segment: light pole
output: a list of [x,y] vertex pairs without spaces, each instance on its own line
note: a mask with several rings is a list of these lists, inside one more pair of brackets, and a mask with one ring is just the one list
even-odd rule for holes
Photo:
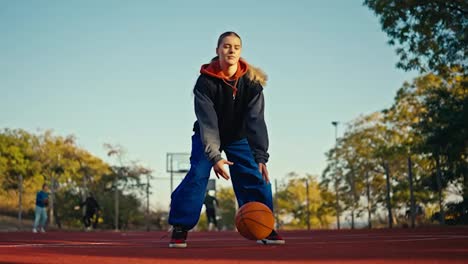
[[19,225],[20,231],[22,228],[22,203],[23,185],[23,176],[21,173],[18,175],[19,183],[18,189],[19,199],[19,206],[18,215]]
[[307,230],[310,231],[310,214],[309,197],[309,185],[308,178],[305,179],[306,187],[306,199],[307,215]]
[[119,200],[118,185],[119,179],[121,175],[123,169],[122,165],[121,167],[117,167],[116,173],[114,176],[114,225],[115,229],[114,229],[117,233],[119,230]]
[[149,232],[150,230],[150,215],[149,204],[150,186],[150,178],[151,176],[148,171],[148,173],[146,176],[147,181],[146,188],[146,231]]
[[109,157],[115,155],[116,155],[119,162],[120,166],[114,167],[115,172],[113,184],[114,188],[114,221],[115,231],[118,232],[119,230],[119,193],[118,186],[119,180],[128,175],[126,175],[122,174],[127,172],[127,168],[123,166],[122,158],[123,154],[123,150],[121,146],[117,145],[117,147],[107,143],[103,146],[108,150],[107,154]]
[[339,122],[337,121],[332,121],[332,124],[335,128],[335,180],[334,184],[336,196],[336,209],[337,225],[337,229],[340,230],[340,216],[339,199],[338,180],[338,175],[337,169],[338,165],[337,146],[337,131]]
[[152,170],[147,167],[139,166],[138,169],[138,173],[141,177],[141,175],[145,175],[146,177],[146,185],[145,189],[146,193],[146,206],[145,219],[146,231],[149,232],[150,230],[150,212],[149,195],[151,194],[150,189],[150,179],[154,177],[151,175],[152,171]]

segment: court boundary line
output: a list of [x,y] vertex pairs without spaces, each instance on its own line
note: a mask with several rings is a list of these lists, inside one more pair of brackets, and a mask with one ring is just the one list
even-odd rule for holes
[[[58,243],[22,243],[24,240],[19,241],[15,243],[15,241],[7,241],[12,244],[0,244],[0,248],[42,248],[54,247],[73,248],[86,248],[98,246],[107,247],[120,247],[118,246],[136,248],[141,247],[141,248],[154,246],[156,244],[166,244],[168,241],[157,239],[146,240],[148,239],[118,241],[106,239],[108,240],[100,240],[100,242],[80,241],[72,240],[65,243],[62,242]],[[308,245],[337,244],[345,244],[368,243],[370,242],[375,243],[410,242],[419,241],[428,241],[454,239],[467,239],[468,235],[451,235],[442,234],[438,235],[418,235],[406,237],[397,237],[397,236],[390,238],[388,236],[383,239],[376,237],[373,239],[356,239],[357,238],[369,238],[369,236],[363,236],[359,237],[353,236],[355,239],[343,241],[336,240],[318,241],[299,241],[302,240],[311,240],[316,238],[314,237],[286,237],[286,240],[296,240],[293,245],[310,244]],[[240,238],[223,239],[217,238],[196,238],[187,240],[190,243],[218,241],[221,242],[231,242],[228,247],[246,245],[247,240]],[[233,244],[234,241],[241,242],[241,244]],[[256,241],[250,241],[253,245]]]

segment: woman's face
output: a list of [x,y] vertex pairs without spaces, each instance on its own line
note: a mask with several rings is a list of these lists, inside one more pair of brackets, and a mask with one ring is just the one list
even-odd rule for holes
[[216,50],[217,55],[219,56],[219,60],[222,64],[230,66],[233,65],[237,64],[241,56],[241,48],[242,50],[241,40],[237,37],[233,35],[231,35],[223,38],[222,42]]

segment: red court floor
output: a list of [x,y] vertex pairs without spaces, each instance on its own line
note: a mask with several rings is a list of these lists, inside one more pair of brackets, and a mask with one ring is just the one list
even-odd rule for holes
[[70,263],[87,264],[128,263],[216,263],[220,264],[231,263],[387,263],[468,263],[468,228],[456,228],[395,229],[367,230],[317,231],[293,231],[281,233],[287,241],[286,245],[274,246],[264,246],[244,239],[234,232],[189,232],[188,249],[171,249],[167,247],[168,237],[160,238],[169,233],[161,232],[130,232],[126,233],[104,232],[51,232],[44,234],[35,234],[27,232],[18,232],[0,233],[0,264],[7,263]]

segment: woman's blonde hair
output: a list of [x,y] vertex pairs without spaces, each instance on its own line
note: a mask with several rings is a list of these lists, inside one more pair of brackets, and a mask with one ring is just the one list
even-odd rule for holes
[[219,36],[217,44],[217,47],[218,49],[221,44],[224,38],[230,36],[236,36],[241,42],[242,45],[242,40],[240,36],[236,33],[232,31],[228,31],[223,33]]

